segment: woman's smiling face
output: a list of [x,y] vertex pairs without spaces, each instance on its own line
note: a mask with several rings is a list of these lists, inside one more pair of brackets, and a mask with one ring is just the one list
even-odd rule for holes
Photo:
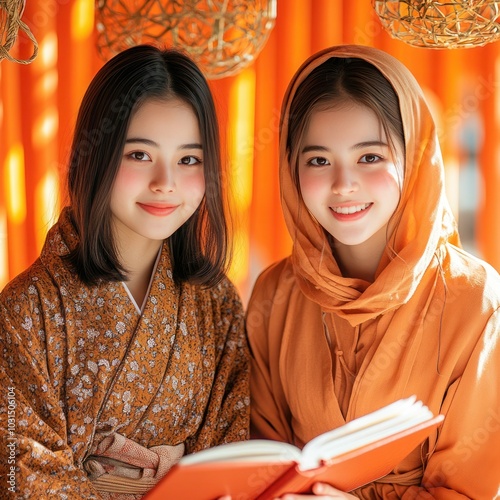
[[390,143],[376,114],[370,108],[350,102],[335,107],[313,112],[299,151],[298,166],[299,180],[302,197],[310,213],[335,240],[337,245],[374,245],[379,252],[381,244],[385,245],[388,223],[399,202],[402,173],[399,165],[403,165],[402,145],[397,144],[398,158],[394,158]]
[[205,193],[205,185],[203,161],[203,151],[198,121],[192,109],[185,103],[176,98],[165,101],[152,100],[143,104],[132,117],[128,131],[121,165],[114,184],[111,199],[111,207],[116,237],[123,242],[130,242],[137,238],[145,238],[159,243],[173,233],[192,216],[200,204]]

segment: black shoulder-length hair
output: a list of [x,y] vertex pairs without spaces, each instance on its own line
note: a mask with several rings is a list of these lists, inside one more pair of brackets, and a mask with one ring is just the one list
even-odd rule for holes
[[72,218],[79,237],[78,246],[68,255],[82,281],[88,284],[96,284],[100,281],[122,281],[127,279],[127,271],[120,262],[113,236],[110,205],[112,187],[120,165],[128,128],[132,115],[146,100],[178,98],[190,105],[198,119],[204,156],[205,196],[195,213],[175,232],[168,238],[171,253],[173,278],[177,283],[187,281],[207,286],[214,286],[223,278],[229,261],[229,237],[223,196],[219,131],[214,102],[208,83],[197,65],[185,54],[175,49],[161,49],[148,45],[139,45],[121,52],[106,63],[95,76],[84,95],[77,119],[69,163],[68,184]]

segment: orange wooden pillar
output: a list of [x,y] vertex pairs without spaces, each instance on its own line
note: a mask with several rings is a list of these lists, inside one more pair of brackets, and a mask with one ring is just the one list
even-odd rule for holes
[[3,84],[5,76],[4,66],[0,65],[0,292],[5,285],[8,279],[8,245],[6,199],[7,194],[5,186],[5,178],[4,171],[8,145],[5,140],[4,131],[4,104],[3,106],[4,97]]
[[2,105],[0,140],[0,231],[0,263],[1,267],[0,276],[0,289],[15,275],[19,273],[24,269],[26,262],[27,245],[26,226],[26,208],[24,151],[21,130],[21,119],[18,106],[21,98],[20,87],[20,66],[16,63],[9,62],[4,60],[2,64],[0,85]]
[[[282,215],[279,193],[278,170],[278,144],[280,105],[277,81],[279,77],[277,61],[278,57],[278,39],[275,25],[275,29],[271,34],[266,45],[255,63],[256,80],[255,98],[254,157],[253,169],[252,202],[250,210],[250,257],[249,280],[251,285],[260,271],[280,256],[283,248],[282,238],[286,240],[286,231]],[[281,6],[278,5],[278,23],[281,19]]]
[[251,254],[250,265],[250,282],[252,283],[258,274],[271,263],[289,254],[291,249],[291,240],[283,219],[279,191],[279,119],[283,96],[293,74],[311,53],[311,29],[315,21],[312,17],[312,1],[291,0],[286,2],[279,2],[276,25],[266,46],[261,53],[255,64],[256,75],[253,188],[250,227]]
[[[254,167],[250,228],[251,252],[250,279],[252,282],[262,270],[275,260],[289,253],[290,242],[282,214],[279,191],[279,124],[282,94],[284,93],[286,82],[281,74],[282,70],[280,60],[285,57],[279,45],[286,40],[286,26],[293,22],[293,6],[279,3],[276,24],[266,45],[255,63],[256,77]],[[287,61],[287,66],[291,66],[294,62]]]
[[484,123],[484,142],[480,155],[480,166],[483,182],[483,193],[477,220],[477,230],[478,247],[484,259],[500,271],[500,212],[497,201],[500,191],[500,144],[499,140],[500,134],[500,88],[499,84],[500,78],[500,48],[497,42],[483,47],[479,65],[480,69],[476,89],[480,102],[481,111]]
[[233,76],[209,81],[216,105],[220,128],[223,161],[225,169],[225,190],[228,196],[228,208],[231,219],[231,235],[233,250],[233,258],[229,272],[230,277],[238,289],[244,302],[248,299],[249,289],[249,270],[252,251],[250,247],[250,212],[252,197],[254,150],[255,90],[255,69],[253,64]]
[[[311,34],[314,24],[312,17],[311,1],[292,0],[288,2],[281,2],[278,7],[278,15],[282,17],[276,28],[278,46],[276,64],[277,74],[274,99],[275,98],[276,108],[281,109],[283,98],[286,90],[292,77],[305,60],[311,55]],[[273,244],[275,258],[279,258],[290,253],[291,247],[291,238],[284,222],[280,200],[276,214],[270,240]],[[277,175],[279,168],[279,163],[266,166]],[[276,141],[273,146],[279,155],[279,134],[276,134]]]
[[379,22],[376,14],[369,1],[363,0],[353,0],[345,1],[342,2],[343,7],[342,11],[343,19],[343,43],[350,44],[364,45],[373,46],[375,37],[383,30]]
[[315,0],[312,2],[311,19],[312,26],[311,33],[311,54],[320,50],[335,45],[343,44],[344,34],[343,16],[345,8],[343,0]]
[[241,293],[243,300],[246,301],[249,291],[248,272],[250,265],[250,210],[253,193],[254,155],[255,88],[255,70],[252,66],[244,69],[234,77],[228,95],[228,114],[230,127],[227,131],[227,140],[231,169],[230,177],[233,212],[235,214],[233,231],[233,238],[235,249],[234,258],[231,276]]
[[57,99],[59,114],[59,145],[57,160],[57,172],[59,179],[59,203],[61,207],[68,203],[66,188],[67,165],[74,127],[82,98],[91,80],[97,71],[105,62],[97,56],[96,37],[94,29],[94,0],[74,0],[60,4],[57,20],[58,46],[58,63],[59,83]]
[[433,67],[437,68],[434,90],[439,99],[441,107],[441,116],[437,117],[437,130],[443,157],[445,172],[445,184],[447,196],[454,214],[458,219],[459,191],[459,154],[457,143],[460,128],[465,117],[465,111],[463,107],[463,96],[461,92],[463,85],[462,77],[463,73],[464,49],[443,49],[441,50],[434,50]]
[[49,197],[53,203],[55,192],[47,196],[44,191],[46,180],[54,165],[54,159],[57,155],[58,114],[56,97],[58,84],[57,63],[57,43],[56,20],[58,10],[57,4],[40,0],[27,1],[25,13],[26,20],[37,40],[39,45],[38,57],[30,65],[22,67],[20,80],[21,96],[19,109],[22,117],[22,134],[25,157],[26,208],[27,212],[26,225],[27,234],[26,259],[25,267],[32,263],[39,254],[51,215],[46,202]]

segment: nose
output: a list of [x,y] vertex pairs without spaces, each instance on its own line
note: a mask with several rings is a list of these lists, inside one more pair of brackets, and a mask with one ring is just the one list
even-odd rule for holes
[[332,179],[332,191],[336,194],[342,195],[346,195],[355,192],[359,189],[358,181],[357,181],[355,173],[348,166],[342,165],[336,165],[333,170]]
[[152,175],[150,183],[150,189],[155,192],[171,192],[175,191],[175,168],[167,162],[158,162],[154,167],[152,171]]

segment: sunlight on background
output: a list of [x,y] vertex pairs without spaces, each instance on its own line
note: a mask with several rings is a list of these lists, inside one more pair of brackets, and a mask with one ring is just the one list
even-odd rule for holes
[[76,0],[71,13],[71,29],[72,37],[76,40],[84,40],[91,36],[94,28],[94,13],[95,5],[94,0]]
[[255,72],[252,67],[243,71],[236,77],[229,96],[229,122],[232,127],[228,130],[229,156],[231,164],[231,172],[230,176],[231,184],[230,195],[234,205],[232,212],[236,216],[233,239],[234,249],[234,258],[230,272],[230,276],[233,281],[241,286],[248,274],[250,245],[249,238],[249,212],[252,196],[254,149]]
[[59,175],[53,168],[45,173],[35,190],[35,202],[39,216],[35,221],[35,226],[37,242],[37,248],[41,248],[45,240],[46,234],[49,228],[56,222],[60,211],[59,194]]
[[58,41],[56,33],[52,31],[46,35],[43,39],[40,44],[39,51],[39,55],[37,60],[33,67],[37,67],[45,73],[45,69],[55,66],[57,62],[57,58],[58,50],[57,43]]
[[58,127],[58,112],[56,106],[52,106],[43,111],[41,115],[36,120],[34,124],[32,142],[37,147],[42,147],[46,145],[56,138]]
[[55,32],[51,31],[43,39],[40,45],[39,76],[33,98],[35,102],[45,104],[36,108],[38,112],[33,121],[32,136],[32,144],[34,149],[43,160],[43,168],[39,169],[33,183],[32,193],[36,216],[33,222],[36,248],[41,250],[48,230],[56,220],[59,209],[58,199],[59,183],[58,174],[54,167],[57,148],[59,128],[59,113],[57,105],[57,93],[59,80],[57,76],[58,52],[58,38]]
[[5,210],[0,207],[0,291],[2,286],[2,284],[8,282],[8,263],[7,254],[8,250],[7,233],[7,215]]
[[7,216],[12,223],[18,225],[22,224],[26,218],[26,202],[25,179],[25,175],[24,152],[21,143],[16,143],[10,148],[6,158],[5,172],[6,204]]

